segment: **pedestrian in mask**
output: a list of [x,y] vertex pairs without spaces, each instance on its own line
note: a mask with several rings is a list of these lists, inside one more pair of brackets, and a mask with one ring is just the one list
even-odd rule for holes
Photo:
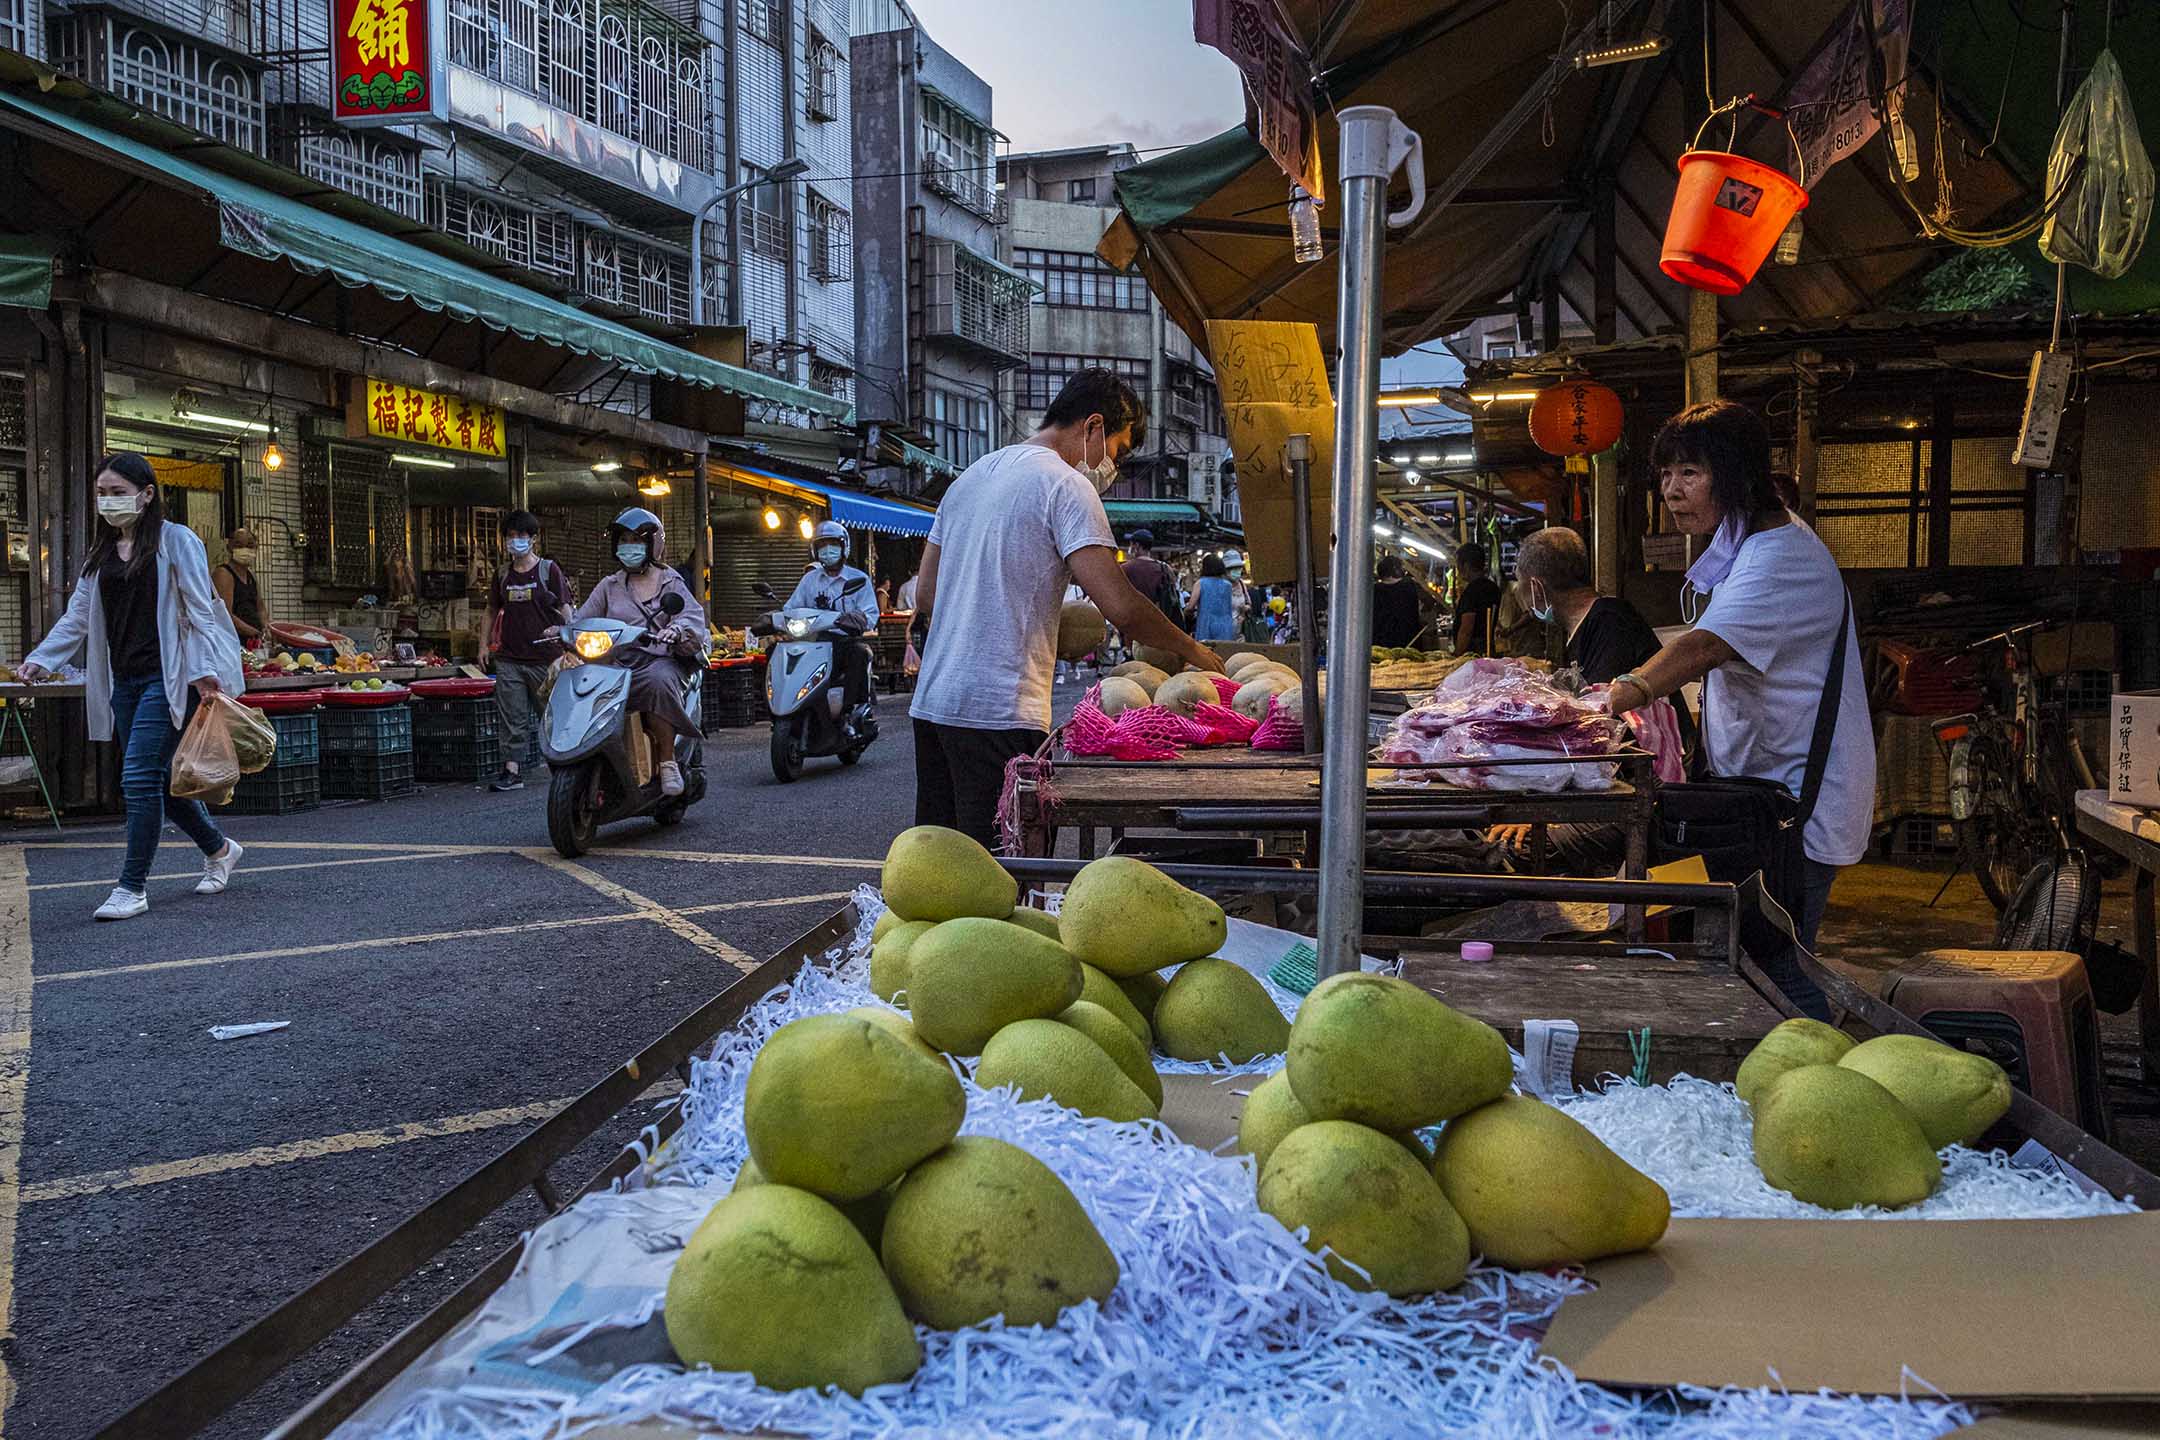
[[503,733],[504,761],[490,789],[505,792],[523,789],[522,764],[536,718],[542,710],[550,670],[562,647],[548,632],[568,622],[572,598],[568,582],[558,565],[535,551],[541,524],[530,511],[514,510],[503,521],[504,564],[491,583],[488,614],[479,648],[479,664],[492,664],[496,682],[495,699]]

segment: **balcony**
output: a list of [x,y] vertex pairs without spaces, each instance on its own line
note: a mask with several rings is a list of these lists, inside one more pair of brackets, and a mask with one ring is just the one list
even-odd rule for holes
[[448,0],[449,54],[451,61],[694,170],[710,174],[713,154],[707,90],[707,45],[701,35],[655,8],[612,0]]
[[586,227],[581,241],[578,287],[588,297],[664,323],[688,322],[690,315],[689,254],[612,231]]
[[953,201],[995,225],[1005,225],[1010,217],[1005,195],[985,176],[964,170],[941,166],[933,162],[925,165],[922,171],[922,183],[930,191]]
[[1017,368],[1027,362],[1030,302],[1034,287],[1024,275],[952,242],[928,241],[924,252],[923,331],[926,337],[946,341],[998,369]]
[[482,251],[558,282],[574,281],[578,267],[572,219],[560,211],[518,203],[499,194],[437,180],[429,183],[427,220],[432,226]]
[[[49,16],[49,58],[53,67],[159,115],[188,126],[216,140],[260,155],[265,147],[265,110],[260,67],[239,57],[166,31],[122,11],[85,9]],[[228,7],[212,5],[207,10],[225,13]],[[214,24],[205,33],[221,33]],[[152,7],[178,11],[179,6]]]
[[[56,0],[47,6],[56,19],[63,15],[109,11],[149,22],[175,34],[201,39],[212,45],[244,55],[255,53],[259,34],[254,0]],[[25,10],[36,0],[0,0],[0,37],[6,34],[5,16],[10,9]]]
[[418,222],[428,218],[417,150],[391,142],[377,134],[342,129],[285,109],[270,134],[271,157],[306,175]]

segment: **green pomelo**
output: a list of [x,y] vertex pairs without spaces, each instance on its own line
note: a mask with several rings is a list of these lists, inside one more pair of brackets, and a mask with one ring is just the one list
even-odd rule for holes
[[1057,917],[1053,916],[1042,910],[1027,906],[1017,906],[1004,918],[1010,923],[1023,926],[1052,941],[1062,943]]
[[940,921],[969,916],[999,918],[1009,915],[1018,897],[1017,882],[979,842],[957,831],[935,826],[919,826],[903,831],[890,845],[882,870],[881,889],[886,905],[909,920]]
[[1081,997],[1081,967],[1060,945],[1024,927],[999,920],[968,918],[945,922],[917,941],[909,955],[909,1008],[917,1032],[926,1042],[952,1055],[978,1055],[992,1034],[1018,1020],[1053,1017]]
[[1106,1301],[1120,1280],[1118,1263],[1078,1200],[1050,1168],[1017,1146],[986,1137],[963,1137],[910,1172],[900,1186],[888,1211],[881,1250],[885,1269],[908,1314],[937,1329],[957,1329],[1003,1315],[1008,1327],[1053,1324],[1064,1309],[1085,1299]]
[[1135,1004],[1122,984],[1092,966],[1082,964],[1083,983],[1081,1000],[1098,1005],[1114,1014],[1128,1027],[1146,1050],[1153,1047],[1153,1029],[1148,1019]]
[[1163,1101],[1161,1078],[1155,1069],[1150,1051],[1126,1023],[1108,1009],[1084,997],[1054,1018],[1086,1036],[1101,1048],[1159,1112]]
[[920,1038],[908,1017],[894,1010],[876,1006],[855,1007],[842,1013],[849,1017],[863,1019],[880,1026],[900,1039],[912,1049],[924,1057],[942,1066],[948,1063],[942,1055]]
[[769,1037],[753,1063],[744,1095],[744,1130],[759,1171],[776,1184],[794,1186],[840,1202],[861,1199],[888,1185],[917,1161],[943,1147],[956,1135],[965,1111],[964,1090],[948,1064],[924,1056],[882,1024],[846,1015],[819,1015],[791,1022]]
[[1282,1053],[1290,1041],[1291,1027],[1257,977],[1230,961],[1211,958],[1191,961],[1176,971],[1156,1007],[1154,1021],[1157,1043],[1165,1054],[1186,1061],[1212,1061],[1223,1055],[1233,1064],[1245,1064],[1261,1056]]
[[1995,1061],[1920,1035],[1890,1034],[1863,1041],[1836,1063],[1875,1079],[1913,1114],[1931,1146],[1938,1150],[1951,1144],[1971,1145],[2009,1109],[2013,1087],[2005,1071]]
[[1760,1091],[1785,1072],[1805,1065],[1836,1064],[1854,1045],[1854,1039],[1835,1027],[1803,1016],[1784,1021],[1768,1032],[1741,1062],[1735,1082],[1736,1094],[1751,1105]]
[[1295,1128],[1275,1146],[1258,1180],[1258,1206],[1290,1229],[1308,1228],[1307,1248],[1327,1252],[1326,1265],[1335,1278],[1359,1290],[1377,1290],[1400,1298],[1454,1287],[1466,1272],[1470,1251],[1467,1230],[1429,1173],[1392,1137],[1348,1121],[1317,1121]]
[[1512,1063],[1505,1040],[1492,1026],[1456,1011],[1410,982],[1387,976],[1350,971],[1321,981],[1303,1001],[1290,1031],[1286,1069],[1298,1099],[1318,1119],[1348,1119],[1392,1134],[1444,1122],[1505,1094],[1512,1084]]
[[919,1341],[870,1244],[839,1210],[813,1194],[786,1186],[761,1184],[740,1189],[716,1204],[692,1236],[670,1274],[664,1305],[664,1325],[678,1357],[687,1365],[749,1374],[760,1386],[776,1391],[835,1386],[857,1396],[871,1386],[905,1381],[922,1361]]
[[1756,1162],[1767,1183],[1802,1200],[1834,1211],[1866,1206],[1893,1208],[1920,1202],[1932,1193],[1940,1177],[1940,1161],[1917,1119],[1883,1086],[1860,1071],[1839,1065],[1804,1066],[1787,1072],[1759,1093],[1753,1109],[1753,1149]]
[[984,1089],[1012,1084],[1023,1100],[1047,1098],[1083,1114],[1120,1122],[1158,1118],[1159,1107],[1099,1044],[1083,1031],[1054,1019],[1022,1020],[1001,1028],[984,1046],[974,1079]]
[[1060,928],[1065,946],[1075,957],[1115,978],[1128,978],[1215,953],[1227,936],[1226,918],[1219,904],[1177,883],[1147,863],[1122,855],[1095,860],[1081,869],[1069,885],[1060,909]]
[[887,1003],[896,1003],[908,987],[908,959],[916,942],[935,928],[936,921],[906,921],[896,926],[873,946],[869,969],[869,982],[872,992]]
[[1450,1121],[1442,1133],[1432,1170],[1444,1194],[1468,1227],[1472,1248],[1492,1263],[1520,1270],[1583,1263],[1604,1256],[1649,1248],[1663,1236],[1670,1218],[1670,1199],[1662,1187],[1623,1160],[1578,1121],[1540,1100],[1510,1094]]

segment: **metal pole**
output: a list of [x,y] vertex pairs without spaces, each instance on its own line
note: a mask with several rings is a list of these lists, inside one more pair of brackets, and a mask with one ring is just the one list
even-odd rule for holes
[[1422,155],[1393,112],[1381,106],[1356,106],[1339,111],[1342,200],[1339,301],[1339,385],[1333,489],[1334,552],[1331,576],[1328,656],[1330,660],[1323,755],[1317,972],[1322,977],[1359,969],[1362,937],[1371,627],[1373,596],[1373,518],[1377,449],[1382,251],[1388,177],[1398,163],[1409,158],[1415,205],[1422,205]]
[[1296,577],[1296,609],[1300,647],[1299,667],[1303,702],[1304,754],[1319,755],[1326,721],[1319,680],[1319,655],[1311,514],[1311,435],[1300,433],[1287,436],[1285,450],[1292,490]]

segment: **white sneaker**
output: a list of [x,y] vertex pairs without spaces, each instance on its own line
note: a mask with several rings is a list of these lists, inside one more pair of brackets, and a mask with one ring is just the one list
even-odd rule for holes
[[116,886],[94,914],[95,920],[103,922],[124,920],[145,914],[149,908],[147,895]]
[[227,888],[232,874],[244,853],[244,848],[236,841],[228,838],[221,856],[206,858],[203,878],[197,883],[194,894],[205,895],[220,893]]
[[686,786],[678,763],[670,761],[662,764],[658,770],[661,793],[668,797],[680,796],[685,792]]

